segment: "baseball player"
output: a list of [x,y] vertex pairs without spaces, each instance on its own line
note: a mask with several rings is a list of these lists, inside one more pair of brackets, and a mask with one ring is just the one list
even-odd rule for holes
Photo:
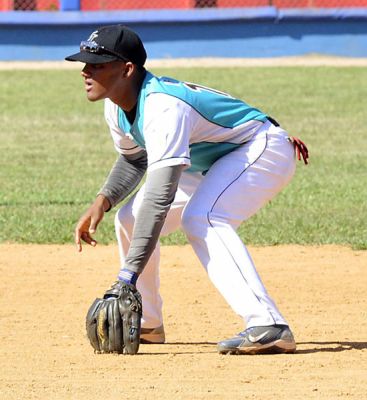
[[79,221],[75,230],[75,241],[78,251],[82,251],[82,241],[95,247],[94,234],[104,215],[132,192],[146,174],[145,184],[116,213],[115,226],[121,260],[118,280],[136,286],[143,297],[141,343],[164,343],[165,337],[162,313],[162,301],[159,291],[159,238],[181,227],[212,282],[235,312],[243,318],[246,329],[234,337],[220,342],[218,348],[219,353],[243,354],[295,352],[296,345],[289,325],[265,289],[246,247],[235,231],[239,225],[253,215],[289,183],[295,171],[296,152],[307,164],[308,148],[298,139],[292,138],[267,114],[226,93],[203,86],[166,77],[157,77],[145,69],[146,53],[140,38],[130,29],[120,24],[98,28],[86,41],[81,42],[80,52],[65,59],[86,63],[81,73],[88,100],[93,101],[104,99],[106,119],[118,157],[96,199]]

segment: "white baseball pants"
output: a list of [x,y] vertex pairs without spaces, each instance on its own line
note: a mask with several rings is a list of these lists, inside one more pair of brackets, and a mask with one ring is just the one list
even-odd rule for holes
[[[167,235],[181,226],[212,282],[235,312],[243,318],[247,327],[287,323],[268,294],[256,270],[248,251],[235,231],[239,225],[253,215],[290,182],[295,170],[295,154],[293,146],[284,130],[267,121],[250,141],[217,161],[204,176],[199,173],[183,172],[175,199],[167,216],[161,235]],[[137,287],[143,297],[143,312],[142,327],[153,328],[163,325],[162,302],[159,292],[159,270],[160,250],[158,244],[137,283]],[[129,247],[136,215],[143,199],[144,189],[143,187],[116,214],[115,225],[122,267]]]

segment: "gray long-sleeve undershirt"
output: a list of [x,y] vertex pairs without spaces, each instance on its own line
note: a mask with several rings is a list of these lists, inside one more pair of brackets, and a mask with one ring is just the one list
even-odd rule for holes
[[[125,262],[125,268],[136,273],[140,274],[143,270],[156,245],[167,214],[174,199],[183,166],[179,165],[177,166],[165,167],[148,172],[146,179],[144,198],[135,221],[133,233],[128,253]],[[98,193],[105,196],[109,201],[112,207],[128,196],[136,187],[143,177],[146,170],[147,160],[145,150],[134,156],[120,156],[112,168],[110,173],[104,185]]]
[[145,150],[129,156],[120,155],[113,166],[103,186],[98,193],[104,195],[109,201],[112,208],[125,198],[137,187],[144,175],[147,167],[147,158]]
[[133,234],[128,253],[125,262],[125,268],[136,273],[140,274],[143,270],[151,255],[156,245],[167,214],[174,199],[180,177],[183,168],[182,164],[177,166],[164,167],[153,171],[147,174],[144,198],[135,221]]

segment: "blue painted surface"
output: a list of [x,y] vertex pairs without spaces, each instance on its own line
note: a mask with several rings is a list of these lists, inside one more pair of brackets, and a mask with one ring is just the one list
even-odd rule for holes
[[60,10],[63,11],[73,11],[80,10],[80,0],[60,0]]
[[144,41],[149,58],[206,57],[267,57],[297,55],[312,53],[354,57],[367,57],[367,10],[347,9],[343,12],[336,10],[303,11],[297,10],[277,10],[271,6],[259,9],[193,10],[170,10],[127,12],[68,12],[24,13],[20,12],[0,13],[0,60],[62,60],[66,56],[77,51],[80,41],[87,38],[96,27],[112,23],[125,23],[138,32]]

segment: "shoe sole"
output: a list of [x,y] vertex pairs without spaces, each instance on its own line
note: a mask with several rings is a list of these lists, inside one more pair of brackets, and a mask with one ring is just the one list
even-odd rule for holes
[[293,342],[288,342],[281,339],[272,342],[264,345],[260,345],[251,347],[233,348],[218,348],[219,354],[230,354],[237,355],[246,354],[250,355],[261,354],[271,354],[294,353],[296,350],[296,344]]

